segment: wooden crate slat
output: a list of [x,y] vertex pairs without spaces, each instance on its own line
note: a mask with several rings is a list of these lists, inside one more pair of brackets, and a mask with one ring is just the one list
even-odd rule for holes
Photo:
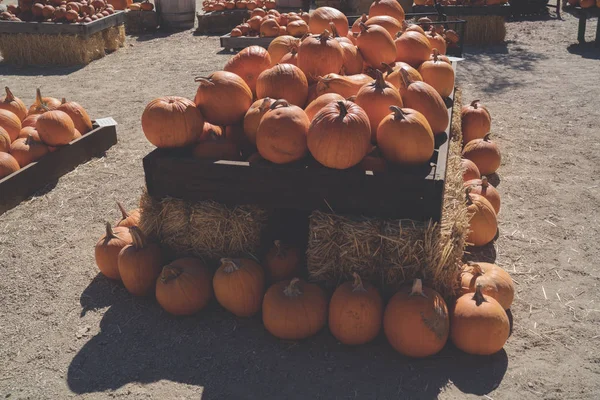
[[124,23],[125,15],[125,11],[117,11],[113,14],[92,22],[84,24],[77,23],[73,24],[69,23],[39,22],[24,22],[0,21],[0,33],[14,34],[19,33],[58,35],[62,34],[75,35],[86,37],[109,27],[118,25]]

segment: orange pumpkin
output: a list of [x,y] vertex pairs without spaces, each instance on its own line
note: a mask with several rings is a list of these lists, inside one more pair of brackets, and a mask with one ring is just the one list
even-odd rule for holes
[[47,111],[56,110],[61,104],[60,100],[50,97],[42,97],[39,87],[36,91],[36,101],[30,106],[29,110],[28,115],[37,114],[41,114]]
[[27,108],[23,102],[19,98],[15,97],[8,87],[5,87],[6,95],[0,98],[0,109],[12,112],[22,121],[26,118],[28,112]]
[[285,36],[281,36],[273,39],[269,45],[268,49],[271,59],[271,65],[273,66],[280,62],[281,58],[292,51],[293,48],[297,50],[300,43],[300,39],[295,38],[292,36],[287,35]]
[[276,282],[290,279],[297,275],[300,271],[301,254],[299,248],[286,244],[279,240],[275,240],[274,245],[270,248],[265,257],[264,266],[269,279],[272,282]]
[[9,153],[10,151],[11,145],[11,141],[10,137],[5,129],[0,126],[0,152]]
[[193,143],[202,129],[204,122],[204,117],[194,102],[186,98],[174,96],[167,96],[152,100],[146,107],[141,118],[143,132],[150,143],[160,148],[182,147]]
[[445,55],[441,55],[437,49],[433,47],[432,52],[432,53],[429,59],[431,61],[432,61],[437,58],[437,60],[445,62],[450,65],[452,65],[452,63],[450,59],[446,56]]
[[258,99],[268,97],[275,99],[284,99],[297,106],[302,107],[306,104],[308,93],[308,83],[305,75],[299,67],[291,64],[279,64],[262,72],[258,77],[256,90]]
[[331,36],[328,30],[324,30],[320,35],[313,35],[308,37],[303,40],[298,48],[298,66],[305,74],[309,82],[314,82],[320,77],[330,73],[340,73],[344,60],[344,55],[341,47],[338,41]]
[[279,35],[280,33],[280,27],[278,23],[275,19],[264,19],[261,24],[259,32],[261,37],[275,37]]
[[427,37],[423,34],[413,31],[406,31],[395,39],[396,54],[395,61],[405,62],[415,68],[417,68],[424,62],[428,60],[432,51],[430,43]]
[[21,120],[17,115],[12,112],[5,109],[0,109],[0,127],[4,128],[11,140],[11,142],[17,139],[22,128]]
[[475,246],[483,246],[491,242],[497,234],[497,217],[493,207],[484,197],[479,195],[470,193],[470,188],[467,188],[467,211],[469,218],[469,232],[466,239],[467,242]]
[[203,309],[209,302],[213,295],[212,278],[212,273],[199,259],[193,258],[180,258],[163,267],[162,271],[156,282],[156,298],[161,307],[166,311],[174,315],[191,315],[196,313]]
[[329,93],[336,93],[345,98],[348,98],[356,95],[363,86],[369,83],[373,83],[374,79],[368,75],[364,74],[360,74],[345,76],[334,74],[328,74],[320,78],[316,86],[316,96],[320,96]]
[[271,59],[269,53],[263,47],[254,45],[255,46],[250,46],[242,50],[228,61],[224,67],[224,71],[232,72],[242,78],[246,83],[254,95],[256,94],[256,82],[259,75],[271,66]]
[[405,21],[405,13],[400,3],[396,0],[375,0],[371,5],[369,9],[369,17],[371,18],[379,16],[389,16],[394,18],[400,22]]
[[506,310],[511,307],[514,297],[514,286],[513,281],[509,274],[503,269],[494,264],[482,262],[470,262],[463,265],[461,273],[461,282],[460,295],[476,292],[477,286],[481,286],[482,293],[495,299]]
[[412,287],[404,286],[391,298],[385,310],[383,321],[385,335],[393,348],[402,354],[411,357],[426,357],[438,353],[444,346],[448,339],[450,326],[449,317],[447,306],[441,295],[432,289],[423,286],[421,279],[415,279]]
[[294,340],[304,339],[315,334],[325,326],[327,318],[327,299],[322,289],[317,285],[307,283],[295,277],[290,281],[283,281],[276,283],[269,288],[265,294],[262,307],[263,321],[265,328],[273,335],[281,339]]
[[225,71],[218,71],[205,78],[201,77],[196,78],[196,82],[200,82],[194,101],[199,110],[200,110],[206,121],[212,124],[224,126],[233,125],[241,121],[249,107],[251,106],[253,97],[252,92],[246,83],[241,77],[234,73]]
[[380,15],[378,16],[370,17],[364,24],[368,26],[373,25],[378,25],[387,30],[391,37],[395,38],[398,33],[402,30],[402,25],[400,21],[393,17],[388,15]]
[[479,100],[474,100],[471,104],[464,106],[461,110],[461,127],[463,139],[463,143],[465,144],[472,140],[483,138],[491,129],[491,116],[486,107],[481,104]]
[[488,180],[486,176],[482,176],[481,179],[476,179],[470,180],[464,183],[464,188],[468,187],[471,189],[471,193],[478,194],[482,196],[488,200],[493,207],[497,215],[499,212],[501,203],[499,194],[495,187],[489,184]]
[[452,341],[457,348],[469,354],[482,355],[491,355],[502,349],[510,334],[510,325],[508,317],[501,305],[493,298],[483,294],[478,286],[475,293],[464,294],[457,300],[452,312],[452,322],[450,336]]
[[235,259],[223,258],[213,278],[213,287],[216,299],[222,307],[239,317],[248,317],[253,315],[260,311],[265,287],[265,276],[263,268],[253,260],[247,259]]
[[131,5],[133,2],[133,0],[106,0],[107,4],[109,4],[113,6],[115,10],[126,10],[130,4]]
[[118,256],[118,271],[125,288],[132,294],[136,296],[147,296],[154,293],[157,279],[161,273],[164,257],[161,248],[155,243],[149,243],[141,230],[137,227],[133,226],[128,229],[132,239],[132,244],[123,247]]
[[440,54],[445,55],[447,50],[447,45],[445,39],[439,34],[435,30],[433,26],[430,31],[426,32],[426,36],[429,42],[432,49],[436,49]]
[[223,135],[222,129],[213,129],[213,125],[207,124],[211,126],[203,132],[198,142],[194,147],[192,151],[193,156],[200,159],[219,160],[241,160],[240,150],[236,142],[231,138],[224,134]]
[[106,222],[106,234],[102,236],[95,246],[95,257],[96,263],[103,275],[110,279],[120,280],[120,275],[118,267],[118,257],[121,250],[126,246],[132,243],[132,238],[129,232],[128,228],[120,227],[112,228],[110,223]]
[[259,124],[264,114],[268,111],[270,107],[275,101],[274,99],[268,97],[259,99],[253,103],[247,112],[244,118],[243,129],[246,137],[252,145],[256,145],[256,136]]
[[466,182],[475,179],[480,179],[481,175],[478,168],[477,167],[471,160],[466,159],[462,158],[464,159],[461,159],[461,168],[463,171],[463,181]]
[[56,146],[65,145],[69,143],[74,139],[75,129],[72,119],[64,111],[54,110],[43,113],[37,120],[36,127],[40,138],[46,145],[55,147]]
[[364,60],[358,48],[353,44],[345,42],[339,42],[343,52],[343,58],[342,73],[345,75],[352,75],[359,74],[363,71]]
[[369,123],[369,118],[363,109],[356,104],[348,101],[336,101],[325,106],[315,115],[309,128],[307,140],[308,148],[315,160],[327,167],[337,169],[346,169],[358,164],[371,151],[371,129]]
[[30,137],[17,139],[10,145],[10,152],[22,169],[25,166],[40,159],[50,151],[44,143],[34,140],[32,136],[28,136]]
[[462,155],[476,164],[479,170],[482,175],[489,175],[494,173],[499,167],[501,163],[501,155],[497,145],[490,139],[490,135],[488,132],[483,139],[475,139],[468,142],[463,149]]
[[361,31],[357,38],[357,46],[363,57],[366,64],[374,68],[380,68],[382,63],[393,63],[396,59],[396,48],[392,37],[387,30],[378,25],[374,25],[368,26],[364,24],[360,24]]
[[280,61],[281,64],[289,64],[297,66],[298,61],[297,52],[295,49],[292,49],[290,53],[284,55]]
[[31,114],[33,115],[28,115],[22,122],[22,129],[28,127],[30,127],[35,128],[37,121],[37,119],[42,115],[40,114]]
[[18,163],[13,156],[8,153],[0,152],[0,180],[13,173],[19,171],[20,167]]
[[61,104],[56,110],[63,111],[70,116],[74,124],[75,128],[82,134],[84,134],[92,130],[92,122],[87,112],[82,106],[77,103],[72,101],[68,102],[63,97]]
[[324,107],[332,102],[345,100],[344,97],[336,93],[328,93],[318,97],[318,98],[314,100],[306,107],[305,111],[310,121],[312,121],[317,113]]
[[287,32],[292,36],[297,37],[301,37],[309,32],[309,27],[307,23],[302,20],[296,20],[289,23],[288,22],[287,28]]
[[120,211],[122,216],[120,220],[114,225],[117,227],[124,227],[129,228],[138,225],[140,220],[140,209],[138,208],[131,211],[127,211],[121,203],[117,200],[117,205]]
[[414,68],[408,64],[403,62],[396,62],[393,68],[388,64],[384,64],[384,68],[386,72],[385,79],[395,87],[400,88],[402,85],[402,75],[399,69],[404,69],[408,74],[412,81],[422,81],[423,79],[420,73]]
[[252,16],[247,22],[247,23],[253,31],[258,32],[260,31],[260,28],[264,19],[262,16]]
[[334,337],[342,343],[348,345],[358,345],[367,343],[373,340],[381,330],[383,310],[383,299],[375,287],[368,283],[363,283],[359,275],[353,272],[354,282],[345,282],[336,289],[331,299],[329,306],[329,328]]
[[425,61],[419,68],[419,72],[422,76],[422,80],[430,85],[443,97],[449,97],[452,93],[454,89],[455,75],[454,70],[451,65],[446,62],[439,60],[436,49],[434,49],[433,60]]
[[[340,36],[347,36],[349,24],[345,15],[340,11],[331,7],[319,7],[310,14],[309,25],[310,31],[314,34],[318,35],[330,29],[330,22],[334,23]],[[337,72],[336,70],[331,72]]]

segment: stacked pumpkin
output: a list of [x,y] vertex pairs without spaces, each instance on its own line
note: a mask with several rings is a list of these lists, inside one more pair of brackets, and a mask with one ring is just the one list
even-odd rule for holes
[[18,21],[56,22],[79,23],[88,23],[108,16],[114,14],[115,10],[120,10],[125,9],[126,5],[131,3],[131,0],[85,0],[77,1],[55,0],[19,0],[17,5],[7,5],[7,12],[0,14],[0,20]]
[[206,12],[221,11],[232,10],[236,9],[240,10],[269,9],[274,9],[276,6],[276,0],[224,0],[215,1],[209,0],[211,1],[204,1],[202,5],[202,9]]
[[309,14],[301,11],[298,13],[293,12],[287,13],[281,13],[274,9],[254,8],[250,14],[250,18],[234,28],[230,33],[230,37],[236,37],[243,36],[254,37],[258,36],[263,37],[274,37],[288,34],[295,37],[300,37],[309,32]]
[[50,97],[43,97],[38,88],[36,100],[29,108],[6,87],[6,95],[0,98],[0,179],[5,177],[33,162],[38,160],[49,152],[53,152],[59,147],[65,145],[78,138],[92,129],[92,123],[85,109],[77,103]]
[[591,8],[596,7],[600,8],[600,0],[568,0],[569,5],[574,7],[578,6],[585,9],[586,8]]

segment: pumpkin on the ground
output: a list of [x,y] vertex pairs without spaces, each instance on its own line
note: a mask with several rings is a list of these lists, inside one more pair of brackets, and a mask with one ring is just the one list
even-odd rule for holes
[[300,251],[297,247],[284,243],[280,240],[275,240],[273,245],[269,250],[265,257],[264,266],[268,277],[271,282],[277,282],[283,280],[288,280],[297,275],[300,271],[300,267],[301,255]]
[[467,206],[467,211],[469,218],[469,232],[466,241],[475,246],[483,246],[491,242],[497,234],[497,217],[493,207],[485,197],[475,194],[470,193],[470,188],[466,188]]
[[505,310],[509,309],[513,302],[515,290],[512,278],[505,270],[495,264],[483,262],[468,262],[462,266],[460,295],[475,292],[478,285],[481,285],[481,289],[482,293],[497,300]]
[[213,287],[216,299],[222,307],[239,317],[248,317],[253,315],[260,311],[265,287],[265,274],[263,269],[259,264],[252,260],[248,259],[243,259],[223,258],[220,265],[213,278]]
[[468,142],[463,149],[462,157],[470,160],[477,165],[477,167],[482,175],[489,175],[495,173],[501,163],[501,155],[497,145],[490,139],[490,135],[489,133],[480,139],[475,139]]
[[118,227],[112,228],[110,223],[106,222],[106,232],[97,243],[95,247],[95,257],[96,263],[102,274],[109,278],[109,279],[120,280],[120,275],[118,267],[118,256],[121,250],[126,246],[132,243],[132,238],[127,227]]
[[161,249],[158,244],[149,242],[141,230],[137,226],[128,228],[133,243],[122,248],[118,256],[118,269],[120,277],[126,289],[135,296],[147,296],[155,292],[156,281],[162,270],[164,257]]
[[466,182],[475,179],[480,179],[481,177],[479,170],[475,164],[470,160],[463,158],[461,160],[461,168],[463,172],[463,181]]
[[193,258],[180,258],[163,267],[160,275],[156,282],[156,298],[161,307],[166,311],[174,315],[191,315],[196,313],[203,309],[209,302],[213,296],[212,278],[212,274],[209,268],[204,265],[199,259]]
[[493,207],[497,215],[499,212],[501,203],[499,194],[495,187],[489,183],[486,176],[482,176],[481,179],[475,179],[464,182],[464,187],[470,187],[471,193],[478,194],[486,198],[490,203]]
[[127,211],[121,203],[117,200],[117,205],[121,214],[121,219],[114,225],[117,227],[124,227],[129,228],[135,226],[139,224],[141,214],[139,207],[131,211]]
[[468,105],[464,106],[461,110],[461,127],[463,139],[463,143],[465,144],[472,140],[482,138],[491,131],[491,116],[485,106],[478,100],[475,100]]

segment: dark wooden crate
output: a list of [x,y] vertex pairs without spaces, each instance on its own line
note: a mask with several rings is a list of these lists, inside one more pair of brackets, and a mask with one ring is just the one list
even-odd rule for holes
[[249,46],[256,45],[261,46],[267,49],[270,44],[276,37],[257,37],[259,36],[251,37],[247,36],[231,37],[229,33],[225,35],[220,37],[220,44],[226,51],[243,49]]
[[[464,6],[460,5],[452,6],[438,6],[440,13],[449,16],[483,16],[487,15],[500,16],[509,16],[511,13],[511,8],[510,4],[502,4],[504,5],[476,6]],[[413,12],[418,13],[434,13],[438,11],[435,6],[421,6],[415,5],[413,8]]]
[[244,21],[250,18],[250,10],[238,10],[216,11],[202,14],[197,12],[198,27],[195,33],[202,34],[224,34],[229,32]]
[[88,161],[92,158],[100,156],[117,142],[116,123],[112,118],[104,118],[94,121],[93,130],[67,145],[59,147],[56,151],[49,153],[39,160],[0,180],[0,214],[14,207],[54,180],[71,171],[78,165]]

